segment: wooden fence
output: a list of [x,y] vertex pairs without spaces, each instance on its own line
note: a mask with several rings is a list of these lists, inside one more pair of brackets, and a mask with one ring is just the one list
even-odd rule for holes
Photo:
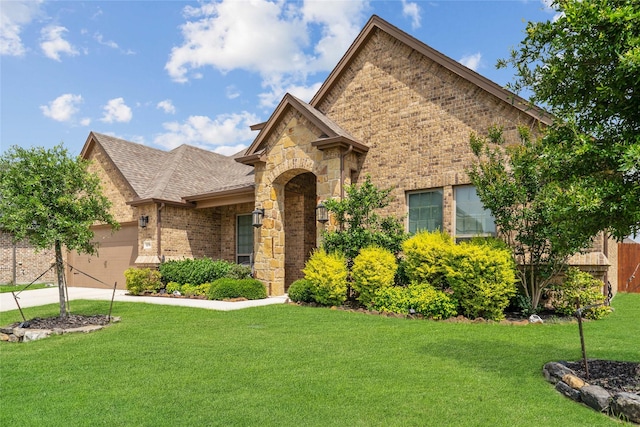
[[618,243],[618,290],[621,292],[633,292],[640,293],[640,244],[636,243]]

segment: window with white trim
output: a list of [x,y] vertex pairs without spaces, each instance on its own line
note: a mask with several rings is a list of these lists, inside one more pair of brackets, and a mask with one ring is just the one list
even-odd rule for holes
[[422,230],[433,231],[443,229],[443,191],[439,189],[426,191],[409,193],[407,196],[408,210],[408,229],[409,233],[415,233]]
[[456,219],[455,226],[456,239],[466,239],[477,236],[484,236],[495,235],[496,229],[494,219],[490,211],[484,207],[478,196],[474,186],[469,185],[465,186],[460,186],[455,188]]
[[252,214],[247,214],[245,215],[238,215],[236,221],[236,263],[240,264],[249,265],[251,264],[251,259],[253,251],[253,239]]

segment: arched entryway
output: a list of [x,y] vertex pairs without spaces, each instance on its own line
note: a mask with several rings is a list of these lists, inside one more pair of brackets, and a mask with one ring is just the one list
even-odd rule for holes
[[311,253],[316,246],[316,222],[315,218],[316,196],[316,176],[309,171],[295,176],[286,183],[284,189],[284,212],[283,219],[285,235],[285,293],[294,281],[304,276],[302,270]]

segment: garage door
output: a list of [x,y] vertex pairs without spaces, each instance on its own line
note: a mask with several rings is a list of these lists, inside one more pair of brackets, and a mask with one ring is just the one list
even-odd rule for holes
[[113,287],[115,281],[118,289],[126,289],[124,271],[128,268],[133,266],[137,256],[137,224],[123,224],[119,230],[112,234],[110,228],[94,228],[95,235],[94,240],[99,243],[97,256],[92,256],[85,254],[79,254],[74,251],[68,254],[67,282],[69,286],[80,287],[87,287],[106,288],[105,284],[98,282],[95,278]]

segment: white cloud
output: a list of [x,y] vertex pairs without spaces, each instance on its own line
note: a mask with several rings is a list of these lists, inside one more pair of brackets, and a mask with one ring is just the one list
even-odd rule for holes
[[[230,0],[202,4],[198,7],[188,6],[184,8],[185,22],[181,27],[184,43],[173,48],[164,68],[174,81],[183,83],[201,76],[201,68],[212,67],[223,73],[238,69],[258,73],[267,92],[267,97],[277,89],[293,85],[305,86],[307,77],[315,72],[328,71],[333,68],[357,34],[365,17],[364,13],[369,3],[365,1],[339,1],[331,2],[305,1],[302,5],[282,1],[252,0],[245,2]],[[312,45],[312,34],[316,34],[317,43]]]
[[109,100],[107,104],[103,107],[104,111],[104,115],[100,120],[107,123],[120,122],[129,122],[132,118],[132,112],[131,108],[126,105],[123,98],[122,97]]
[[191,116],[183,122],[167,122],[162,125],[167,132],[156,135],[153,142],[168,149],[172,149],[183,144],[187,144],[228,154],[232,154],[247,146],[240,143],[251,141],[255,136],[254,132],[250,130],[250,126],[261,121],[257,116],[246,111],[235,114],[222,114],[213,119],[206,116]]
[[411,24],[413,29],[418,29],[421,25],[421,16],[420,14],[421,10],[418,4],[414,2],[410,2],[406,0],[402,0],[402,10],[403,16],[407,17],[411,19]]
[[175,106],[173,105],[171,99],[167,99],[160,102],[156,105],[156,108],[161,109],[166,113],[169,114],[175,114],[176,110]]
[[226,87],[226,95],[227,99],[234,99],[240,96],[241,93],[235,85],[231,85]]
[[477,53],[463,56],[459,61],[461,64],[475,71],[479,68],[481,61],[482,56],[479,52]]
[[41,110],[45,116],[60,122],[69,122],[78,111],[77,105],[83,102],[83,99],[81,95],[69,94],[63,94],[46,105],[40,106]]
[[24,55],[25,51],[20,35],[24,26],[28,25],[31,21],[41,13],[40,7],[42,0],[35,1],[31,0],[23,1],[6,1],[2,0],[2,4],[0,8],[0,55],[19,56]]
[[100,33],[96,33],[93,38],[100,44],[114,49],[118,49],[119,47],[117,43],[111,40],[104,40],[104,36]]
[[41,30],[41,42],[40,46],[46,56],[57,61],[60,61],[60,54],[63,53],[72,56],[78,55],[78,51],[66,40],[63,37],[64,33],[68,31],[65,27],[59,26],[47,26]]
[[322,84],[321,82],[318,82],[309,86],[291,85],[285,87],[274,85],[271,91],[259,94],[260,106],[268,108],[274,106],[279,103],[285,93],[289,93],[308,103],[317,92]]
[[83,126],[89,126],[91,123],[91,119],[89,118],[84,118],[80,121],[80,125]]

